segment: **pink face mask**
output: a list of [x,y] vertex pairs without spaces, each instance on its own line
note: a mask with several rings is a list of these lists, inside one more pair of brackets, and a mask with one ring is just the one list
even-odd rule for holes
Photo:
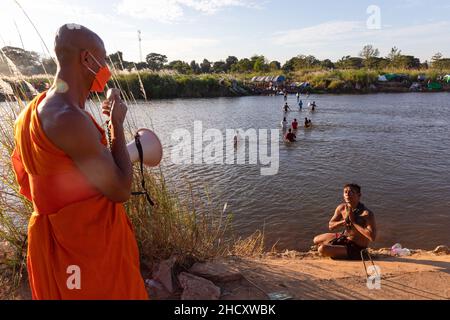
[[100,68],[97,73],[88,67],[88,70],[93,73],[95,77],[90,90],[92,92],[103,92],[105,88],[107,83],[110,79],[112,75],[107,65],[103,66],[102,66],[94,56],[90,53],[89,53],[94,60],[99,66]]

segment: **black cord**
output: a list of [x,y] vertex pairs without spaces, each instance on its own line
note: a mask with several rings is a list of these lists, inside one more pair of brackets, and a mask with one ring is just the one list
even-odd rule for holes
[[136,192],[132,192],[132,195],[145,195],[147,200],[151,206],[154,206],[155,204],[152,200],[146,188],[145,177],[144,179],[143,159],[143,149],[141,144],[140,139],[139,133],[136,133],[135,137],[135,141],[137,149],[139,154],[140,166],[141,182],[141,186],[144,191]]

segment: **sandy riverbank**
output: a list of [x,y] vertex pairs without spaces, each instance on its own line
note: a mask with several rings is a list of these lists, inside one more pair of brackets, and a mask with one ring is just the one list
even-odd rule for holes
[[346,300],[361,299],[367,300],[378,299],[450,299],[450,255],[416,250],[410,257],[392,257],[386,254],[388,251],[383,249],[373,253],[374,262],[381,270],[381,288],[377,290],[368,289],[363,263],[359,261],[336,261],[320,257],[315,253],[302,253],[290,252],[280,255],[267,255],[261,258],[241,258],[233,262],[245,277],[247,285],[236,289],[227,298],[249,298],[268,299],[269,293],[280,293],[295,300],[310,299],[342,299]]
[[[283,253],[267,253],[259,257],[227,257],[203,265],[208,272],[199,275],[197,267],[197,276],[202,276],[203,281],[209,277],[212,286],[216,286],[221,294],[216,297],[222,300],[268,300],[272,299],[309,300],[335,299],[340,300],[394,300],[398,299],[407,300],[415,300],[430,299],[435,300],[450,299],[450,255],[448,251],[437,253],[430,251],[412,250],[413,254],[407,257],[394,257],[389,255],[389,249],[371,250],[375,265],[379,267],[381,272],[381,289],[369,289],[362,261],[337,261],[320,257],[317,252],[302,253],[294,251],[287,251]],[[181,299],[184,290],[180,288],[171,294],[164,290],[148,289],[152,299]],[[18,293],[17,299],[22,300],[31,299],[28,285],[25,280]],[[198,298],[204,295],[208,296],[211,290],[207,293],[203,292],[192,293]],[[365,265],[370,266],[370,262]]]
[[[206,263],[195,265],[186,272],[199,278],[191,277],[192,283],[185,284],[186,275],[182,275],[183,288],[176,290],[177,294],[170,294],[165,290],[160,290],[154,287],[149,289],[150,296],[154,299],[178,299],[183,298],[233,300],[268,300],[272,299],[307,300],[335,299],[340,300],[395,300],[450,299],[450,254],[448,247],[440,246],[436,251],[411,250],[412,255],[405,257],[390,256],[390,249],[370,250],[375,266],[379,266],[381,274],[380,289],[368,289],[367,278],[363,263],[359,261],[337,261],[321,257],[316,251],[303,253],[294,251],[287,251],[283,253],[267,253],[257,257],[229,257]],[[159,268],[159,272],[153,274],[153,281],[166,285],[168,277]],[[370,261],[366,266],[371,266]]]

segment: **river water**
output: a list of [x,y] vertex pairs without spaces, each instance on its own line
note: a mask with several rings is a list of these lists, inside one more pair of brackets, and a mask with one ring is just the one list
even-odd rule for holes
[[177,143],[171,136],[175,129],[184,128],[194,135],[194,121],[202,121],[203,130],[216,128],[225,133],[225,129],[279,129],[283,114],[281,107],[285,104],[282,97],[255,97],[154,101],[149,104],[140,104],[131,110],[139,126],[149,127],[151,118],[155,130],[162,139],[165,149],[164,171],[170,182],[182,185],[186,177],[196,189],[208,188],[213,203],[220,207],[226,202],[233,215],[235,231],[242,236],[251,234],[256,229],[264,229],[268,247],[277,242],[277,248],[302,250],[310,247],[313,236],[327,231],[328,222],[337,206],[342,200],[342,186],[351,181],[362,186],[362,202],[375,213],[379,233],[375,246],[391,246],[398,241],[405,247],[432,249],[437,244],[450,244],[450,94],[409,94],[343,95],[329,95],[311,96],[303,103],[314,100],[318,106],[314,114],[306,107],[299,113],[294,95],[289,97],[288,102],[293,110],[287,114],[288,121],[297,118],[301,124],[305,117],[312,119],[313,129],[297,131],[297,143],[289,145],[279,141],[279,174],[263,177],[259,165],[215,165],[201,164],[173,165],[171,150]]
[[[175,129],[186,129],[194,136],[194,121],[201,121],[204,130],[217,128],[225,135],[225,129],[279,129],[283,115],[281,108],[284,104],[283,97],[258,97],[161,100],[130,107],[130,115],[139,127],[153,127],[163,142],[165,155],[162,168],[169,182],[184,192],[187,180],[197,190],[208,188],[213,206],[221,207],[227,202],[227,211],[232,213],[235,232],[242,236],[250,235],[257,229],[264,229],[268,249],[277,242],[277,248],[303,250],[309,248],[316,234],[327,232],[327,225],[336,207],[342,200],[342,186],[351,181],[362,186],[362,202],[374,212],[379,232],[374,247],[390,246],[399,241],[404,247],[430,249],[440,244],[450,245],[450,93],[424,94],[409,93],[403,94],[349,95],[330,95],[310,96],[300,113],[293,95],[287,99],[293,111],[286,114],[289,122],[296,118],[302,123],[305,116],[312,119],[313,129],[297,131],[297,142],[289,145],[279,140],[279,169],[277,175],[261,176],[261,165],[173,164],[172,151],[177,142],[171,136]],[[317,104],[317,110],[312,114],[305,105],[314,98]]]

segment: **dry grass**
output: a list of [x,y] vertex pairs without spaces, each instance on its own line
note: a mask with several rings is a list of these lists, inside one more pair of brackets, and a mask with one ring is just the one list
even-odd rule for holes
[[229,250],[229,254],[234,256],[249,257],[259,256],[263,254],[265,250],[264,233],[258,230],[250,236],[246,238],[240,238],[235,240],[233,244]]
[[[8,253],[3,259],[3,267],[0,271],[0,276],[4,284],[2,287],[6,288],[17,289],[22,279],[22,276],[26,268],[27,230],[27,226],[29,218],[33,209],[32,203],[19,193],[19,188],[17,184],[10,159],[14,147],[13,130],[14,122],[24,104],[16,103],[6,102],[6,108],[1,110],[0,127],[0,183],[1,187],[0,196],[0,242],[6,242],[9,248]],[[14,292],[7,291],[11,294]]]

